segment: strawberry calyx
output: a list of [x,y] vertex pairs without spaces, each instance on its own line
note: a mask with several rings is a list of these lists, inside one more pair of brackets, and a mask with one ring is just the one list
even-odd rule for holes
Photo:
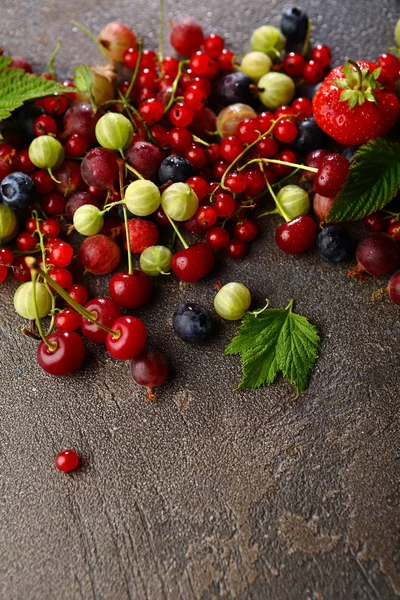
[[332,82],[343,90],[340,96],[340,102],[348,102],[351,110],[357,105],[362,106],[365,101],[371,102],[377,104],[377,99],[374,91],[384,87],[377,81],[381,73],[381,67],[375,69],[371,72],[369,68],[362,68],[354,61],[349,59],[343,67],[343,72],[346,77]]

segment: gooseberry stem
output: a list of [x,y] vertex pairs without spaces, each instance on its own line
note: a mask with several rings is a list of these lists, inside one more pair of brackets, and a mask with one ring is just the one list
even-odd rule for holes
[[144,177],[135,169],[126,163],[125,162],[125,167],[132,172],[140,179],[144,180]]
[[127,211],[126,204],[124,201],[124,188],[123,183],[124,162],[119,160],[118,162],[119,166],[119,180],[121,200],[123,201],[122,206],[123,213],[124,219],[125,230],[127,250],[128,260],[128,274],[131,275],[133,274],[133,270],[131,250],[129,228]]
[[179,231],[174,221],[166,214],[167,217],[177,236],[186,250],[187,248],[188,250],[189,246]]
[[[37,277],[38,275],[41,277],[54,288],[58,295],[81,315],[100,328],[110,334],[116,339],[121,336],[120,331],[115,331],[98,322],[91,312],[86,309],[72,298],[57,282],[52,280],[49,275],[36,265],[36,261],[33,257],[28,257],[24,260],[29,268],[30,268],[32,280],[34,276]],[[38,326],[38,330],[40,334],[41,327]],[[35,298],[35,287],[34,289],[34,300]],[[44,337],[41,336],[44,342]]]

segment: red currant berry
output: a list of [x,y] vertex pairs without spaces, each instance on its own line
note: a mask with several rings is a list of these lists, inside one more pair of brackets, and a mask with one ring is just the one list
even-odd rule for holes
[[400,220],[399,220],[390,224],[387,231],[388,235],[392,237],[395,241],[400,241]]
[[79,457],[77,453],[73,450],[67,449],[57,454],[55,461],[56,467],[59,471],[65,472],[69,472],[76,469],[79,464]]
[[232,162],[243,152],[244,148],[243,144],[238,137],[234,136],[229,136],[222,139],[220,143],[220,149],[221,157],[228,162]]
[[196,220],[199,225],[204,229],[211,227],[216,223],[217,217],[216,209],[212,206],[207,205],[205,206],[200,206],[197,211],[195,215]]
[[84,285],[80,284],[74,284],[68,288],[67,292],[71,298],[77,302],[82,305],[84,305],[87,300],[88,296],[88,291]]
[[258,127],[257,127],[261,134],[268,132],[271,128],[275,119],[274,114],[270,112],[262,112],[264,113],[260,113],[257,117]]
[[70,105],[70,103],[66,95],[55,95],[53,96],[49,96],[44,99],[43,104],[45,111],[49,114],[54,116],[58,116],[62,115],[66,112]]
[[80,314],[70,307],[66,307],[65,309],[57,313],[55,317],[55,326],[58,331],[75,331],[80,327],[81,323],[81,318]]
[[233,214],[236,209],[236,203],[234,199],[230,194],[223,192],[217,194],[216,201],[214,206],[218,217],[222,217],[224,218],[229,217]]
[[171,123],[176,127],[187,127],[192,122],[194,114],[192,110],[182,102],[177,102],[171,109],[168,114],[168,118]]
[[74,252],[73,247],[69,244],[58,238],[52,238],[45,242],[45,247],[48,249],[46,253],[46,263],[58,267],[67,267],[71,262]]
[[60,215],[65,212],[66,204],[65,198],[60,194],[56,192],[51,192],[42,199],[40,203],[42,208],[45,213],[51,216],[56,216]]
[[380,67],[393,79],[397,79],[399,71],[400,66],[400,62],[396,56],[390,53],[384,53],[379,56],[375,62]]
[[260,132],[258,119],[255,118],[253,119],[248,118],[241,121],[238,125],[236,134],[240,141],[246,144],[250,144],[254,142],[260,136]]
[[[85,305],[85,309],[89,311],[98,322],[107,327],[110,328],[113,323],[121,314],[119,308],[111,299],[103,297],[98,297],[90,301]],[[84,337],[93,342],[99,344],[103,344],[106,342],[107,332],[101,329],[97,324],[93,323],[84,317],[81,317],[81,330]]]
[[256,148],[257,154],[262,158],[271,158],[277,153],[278,149],[278,145],[275,139],[271,136],[266,136],[257,143]]
[[206,53],[210,56],[217,59],[222,52],[224,48],[224,42],[223,38],[216,34],[212,33],[204,39],[204,48]]
[[31,251],[36,249],[38,242],[37,236],[32,234],[27,231],[19,233],[16,239],[16,248],[18,251],[25,252]]
[[324,75],[324,71],[322,66],[318,62],[314,60],[309,60],[305,65],[303,70],[303,74],[304,80],[308,83],[317,83],[323,80]]
[[187,147],[184,153],[185,158],[190,161],[195,169],[200,169],[206,164],[207,160],[202,146],[198,143],[194,143]]
[[[68,269],[61,267],[57,267],[48,269],[48,274],[51,278],[54,281],[64,289],[69,289],[73,282],[73,277],[71,273]],[[50,285],[51,288],[51,284]]]
[[26,282],[31,280],[31,276],[29,267],[26,264],[25,260],[26,256],[17,256],[14,260],[12,274],[17,280],[22,282]]
[[303,71],[305,64],[305,60],[301,53],[290,52],[284,56],[282,63],[284,73],[292,77],[296,77],[301,75]]
[[190,57],[189,67],[195,75],[202,76],[209,76],[215,73],[215,68],[216,62],[205,52],[201,51],[197,51]]
[[179,60],[174,57],[165,57],[162,62],[161,65],[161,72],[165,75],[170,76],[173,80],[177,76],[179,68]]
[[253,240],[258,234],[259,228],[257,224],[254,220],[248,219],[244,219],[236,224],[234,228],[234,234],[237,239],[243,242],[249,242]]
[[55,135],[57,132],[57,125],[54,119],[47,115],[41,115],[35,119],[34,124],[34,131],[36,136],[49,135]]
[[207,96],[204,85],[197,83],[198,84],[193,84],[188,87],[187,88],[184,93],[184,102],[190,109],[195,111],[201,109],[206,104],[207,100]]
[[230,237],[226,229],[222,227],[213,227],[208,229],[206,235],[206,240],[212,249],[216,251],[224,248],[228,245]]
[[162,102],[156,98],[152,98],[147,100],[146,100],[139,105],[138,111],[145,123],[151,126],[155,124],[163,117],[165,108]]
[[83,136],[77,133],[75,133],[68,137],[64,145],[64,149],[67,156],[72,157],[79,157],[84,155],[88,148],[88,140]]
[[377,213],[373,213],[363,218],[363,223],[368,230],[372,232],[377,232],[386,230],[386,224],[385,220],[381,214]]
[[247,181],[246,176],[240,173],[234,172],[228,174],[225,180],[225,186],[233,193],[238,194],[244,192],[247,186]]
[[330,49],[327,45],[323,44],[318,44],[312,49],[311,56],[312,60],[317,62],[322,68],[328,67],[331,61],[331,53]]
[[274,126],[273,133],[274,137],[279,141],[283,143],[289,143],[293,142],[296,138],[298,133],[297,125],[293,121],[289,119],[282,119]]
[[299,97],[293,101],[292,106],[292,110],[298,120],[304,120],[310,118],[312,115],[312,102],[310,99],[303,97]]
[[[36,168],[30,159],[28,149],[21,149],[15,157],[16,170],[27,174],[33,172]],[[2,178],[0,174],[0,181]]]
[[310,249],[314,244],[317,238],[318,229],[316,224],[310,216],[306,215],[301,215],[295,219],[279,226],[275,234],[276,243],[281,250],[288,254],[297,254],[302,253]]
[[39,169],[30,175],[35,185],[35,189],[38,194],[48,194],[54,190],[55,184],[47,170],[43,169]]
[[169,132],[169,145],[177,151],[182,151],[186,149],[191,144],[192,140],[192,134],[186,128],[182,127],[174,127]]
[[246,254],[246,250],[245,246],[243,242],[237,239],[232,239],[226,248],[226,253],[228,257],[234,259],[234,260],[238,260],[242,259],[245,255]]
[[203,178],[199,176],[194,176],[189,178],[186,182],[192,188],[196,195],[199,201],[203,200],[207,196],[209,191],[209,187],[207,181]]
[[230,71],[233,69],[234,65],[235,57],[234,53],[230,50],[224,48],[221,53],[217,58],[218,66],[221,71]]
[[60,222],[56,219],[48,218],[40,223],[40,229],[41,233],[45,235],[48,238],[54,238],[58,236],[60,232],[61,228]]
[[[273,164],[272,169],[278,178],[284,177],[293,171],[293,167],[289,165]],[[296,163],[296,156],[294,152],[290,150],[284,150],[275,156],[275,159],[284,162],[292,163]],[[270,178],[269,180],[270,184],[271,182]]]

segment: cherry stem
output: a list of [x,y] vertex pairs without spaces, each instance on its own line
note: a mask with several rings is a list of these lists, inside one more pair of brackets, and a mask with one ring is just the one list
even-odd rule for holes
[[189,246],[179,231],[174,221],[170,218],[168,214],[166,214],[167,217],[177,236],[186,250],[187,248],[188,250]]
[[112,58],[110,53],[104,45],[100,43],[100,42],[94,34],[87,28],[83,25],[76,21],[71,20],[70,23],[85,33],[91,40],[95,42],[95,43],[99,48],[103,54],[105,54],[107,58],[112,62]]
[[144,180],[145,179],[136,169],[129,165],[130,164],[125,163],[125,167],[132,172],[140,179]]
[[[111,335],[116,339],[120,338],[121,332],[118,330],[116,331],[109,328],[97,321],[92,312],[89,311],[71,297],[57,282],[52,280],[49,275],[38,267],[35,259],[31,257],[27,257],[25,260],[26,264],[30,268],[32,280],[39,275],[41,277],[54,288],[58,295],[81,315],[97,326]],[[35,287],[34,289],[34,299],[35,297]],[[39,334],[40,333],[40,329],[38,325]],[[43,337],[41,338],[45,341]]]
[[125,230],[127,250],[128,260],[128,274],[131,275],[133,274],[132,256],[131,252],[130,237],[127,210],[126,204],[124,201],[124,189],[123,182],[124,168],[125,162],[118,160],[119,168],[119,181],[121,198],[122,202],[123,200],[122,207],[124,219]]
[[[276,194],[275,194],[269,181],[267,177],[265,177],[265,180],[269,191],[272,197],[273,198],[277,208],[277,212],[278,212],[282,215],[286,222],[288,222],[292,220],[292,219],[288,217],[277,198]],[[264,216],[263,214],[258,216],[260,217]]]
[[[47,273],[48,269],[46,263],[46,249],[44,243],[44,236],[40,228],[40,220],[38,214],[36,210],[32,211],[32,216],[35,220],[36,226],[36,232],[39,238],[39,244],[42,257],[43,270]],[[55,312],[54,314],[55,306],[55,296],[52,291],[47,282],[44,282],[45,286],[51,297],[52,307],[50,312],[51,314],[51,319],[49,327],[46,335],[50,335],[51,331],[52,332],[54,325]]]
[[310,171],[308,172],[318,173],[318,168],[302,165],[286,161],[282,161],[277,159],[271,159],[267,158],[265,159],[261,158],[257,158],[249,161],[244,165],[237,170],[240,171],[247,167],[249,164],[256,163],[273,164],[277,164],[286,166],[290,166],[297,169],[301,170]]
[[295,169],[285,177],[281,179],[277,182],[273,184],[272,183],[272,188],[275,188],[280,186],[285,182],[293,177],[293,176],[301,169],[297,168]]
[[131,92],[136,80],[139,71],[142,55],[143,49],[143,45],[142,40],[138,40],[138,59],[129,85],[127,90],[125,94],[125,99],[128,103],[130,96]]
[[35,316],[35,320],[38,332],[41,338],[46,345],[50,351],[56,350],[57,344],[48,340],[46,336],[42,327],[41,320],[39,316],[37,304],[37,293],[36,287],[37,283],[38,273],[35,269],[31,269],[31,277],[33,285],[33,297]]

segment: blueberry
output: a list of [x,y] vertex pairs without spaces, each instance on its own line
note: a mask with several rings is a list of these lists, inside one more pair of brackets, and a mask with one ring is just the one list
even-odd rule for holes
[[291,144],[291,148],[296,152],[304,155],[317,149],[325,147],[326,139],[326,135],[320,128],[313,117],[303,120],[298,123],[298,134],[294,142]]
[[282,15],[280,27],[283,34],[289,44],[301,43],[304,42],[307,34],[309,20],[307,14],[303,11],[297,8],[292,8],[284,11]]
[[181,182],[185,182],[189,178],[194,175],[194,169],[192,163],[186,159],[179,156],[171,155],[166,158],[162,161],[158,171],[158,177],[161,184],[165,183],[170,180],[174,183]]
[[173,328],[178,337],[185,342],[194,343],[204,343],[211,337],[214,327],[214,320],[211,312],[205,308],[195,303],[182,303],[177,308],[173,316]]
[[250,85],[252,84],[252,80],[245,74],[238,71],[223,76],[219,82],[216,91],[218,100],[222,106],[227,106],[236,103],[250,104],[254,101],[254,97],[251,91]]
[[10,208],[16,211],[24,211],[32,203],[35,190],[33,181],[27,174],[20,172],[13,172],[3,179],[0,185],[0,198],[3,203]]
[[353,254],[352,249],[352,244],[348,234],[345,230],[337,226],[333,225],[325,228],[319,233],[317,240],[317,248],[321,257],[328,262],[339,262],[349,260]]

